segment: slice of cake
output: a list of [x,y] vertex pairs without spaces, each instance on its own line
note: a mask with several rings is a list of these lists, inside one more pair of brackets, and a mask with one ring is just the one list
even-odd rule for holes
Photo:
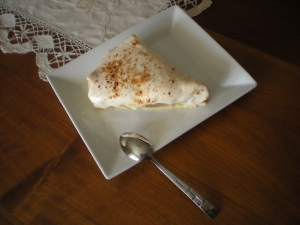
[[146,44],[140,41],[134,34],[116,47],[105,54],[97,67],[87,78],[89,86],[88,96],[93,104],[97,108],[129,108],[134,110],[144,108],[186,108],[204,105],[209,96],[208,87],[195,79],[181,73],[160,56],[151,50]]

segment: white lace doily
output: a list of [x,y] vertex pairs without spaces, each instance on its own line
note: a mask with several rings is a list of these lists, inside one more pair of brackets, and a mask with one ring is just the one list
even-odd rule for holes
[[174,5],[178,5],[183,9],[191,16],[198,15],[212,4],[211,0],[191,0],[171,0],[167,1],[163,0],[102,0],[21,0],[0,0],[0,47],[4,53],[19,53],[36,52],[36,62],[39,69],[39,74],[40,78],[46,81],[46,75],[53,70],[62,66],[90,50],[94,47],[127,29],[159,12],[168,8]]

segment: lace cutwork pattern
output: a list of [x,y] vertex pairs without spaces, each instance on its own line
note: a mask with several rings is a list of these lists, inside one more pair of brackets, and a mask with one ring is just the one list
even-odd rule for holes
[[[36,63],[39,68],[39,76],[42,80],[47,81],[46,75],[54,69],[61,67],[69,62],[92,49],[93,47],[70,34],[9,5],[2,2],[0,2],[0,44],[1,50],[5,53],[19,53],[36,52]],[[79,0],[75,7],[82,9],[87,14],[94,17],[97,12],[102,16],[102,20],[98,22],[97,27],[105,31],[105,25],[109,19],[108,10],[116,8],[120,4],[120,0],[110,0],[105,2],[108,4],[104,4],[99,1],[93,0]],[[174,5],[178,5],[183,9],[191,16],[196,16],[212,4],[211,0],[202,0],[200,4],[198,0],[170,0],[158,11],[162,11]],[[44,0],[44,4],[51,10],[58,11],[67,10],[62,7],[60,8],[54,8],[50,1]],[[144,4],[143,0],[125,0],[132,4]],[[60,0],[54,0],[59,2]]]
[[62,66],[83,54],[92,49],[93,47],[56,28],[25,13],[8,5],[5,5],[0,2],[0,34],[1,48],[4,53],[26,53],[32,51],[36,53],[36,62],[39,68],[39,74],[40,78],[46,81],[47,80],[46,75],[54,69]]

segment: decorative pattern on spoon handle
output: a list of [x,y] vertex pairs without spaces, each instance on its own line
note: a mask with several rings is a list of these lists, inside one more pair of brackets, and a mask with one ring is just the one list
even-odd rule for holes
[[172,182],[190,198],[205,214],[211,218],[215,218],[218,213],[218,209],[215,207],[208,201],[189,186],[184,182],[167,169],[154,158],[152,156],[151,160]]

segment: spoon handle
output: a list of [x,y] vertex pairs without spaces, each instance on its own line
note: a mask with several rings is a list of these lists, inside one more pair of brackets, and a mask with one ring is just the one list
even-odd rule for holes
[[171,172],[167,169],[155,159],[156,158],[151,157],[152,162],[168,177],[171,181],[189,197],[205,214],[211,218],[214,218],[218,213],[218,209],[215,207],[208,201],[194,190],[185,183]]

